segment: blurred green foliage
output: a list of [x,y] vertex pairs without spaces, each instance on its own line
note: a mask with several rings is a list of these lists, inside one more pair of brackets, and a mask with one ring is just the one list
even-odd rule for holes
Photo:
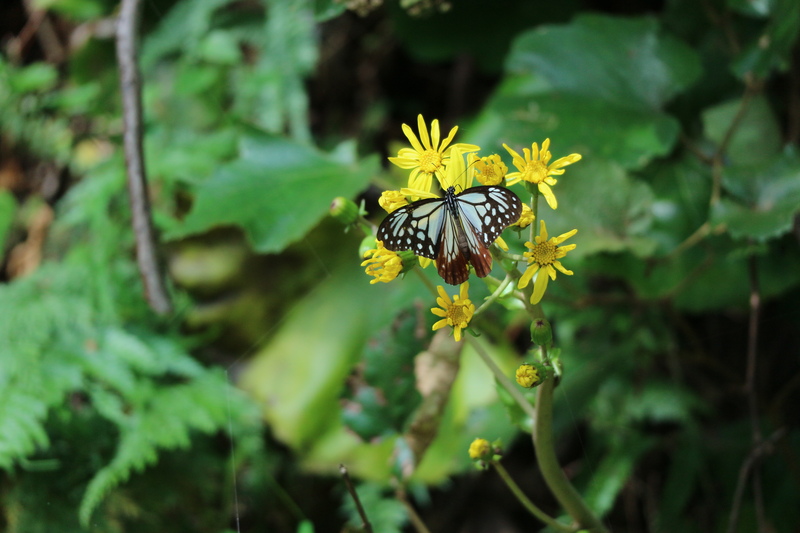
[[[430,343],[430,294],[414,279],[369,286],[356,253],[360,237],[324,220],[332,197],[363,195],[371,213],[379,213],[370,184],[386,187],[396,179],[378,164],[401,137],[399,123],[414,124],[417,113],[461,127],[457,140],[500,152],[503,142],[518,150],[550,137],[553,155],[583,154],[555,187],[560,208],[539,210],[554,235],[578,228],[568,266],[575,274],[552,283],[544,300],[564,365],[554,420],[566,463],[591,507],[617,530],[655,524],[658,530],[693,532],[726,528],[740,468],[752,451],[745,382],[748,304],[756,276],[764,314],[758,344],[757,400],[762,434],[784,431],[775,451],[759,460],[766,517],[774,531],[794,531],[800,443],[794,406],[798,400],[800,261],[797,236],[800,184],[797,42],[800,29],[800,4],[793,0],[767,2],[674,0],[613,15],[613,6],[502,0],[488,17],[484,2],[388,4],[362,19],[332,1],[159,0],[145,3],[141,45],[146,132],[144,142],[154,210],[179,313],[160,319],[147,310],[135,264],[120,145],[121,123],[113,41],[102,29],[118,6],[106,0],[38,0],[31,4],[73,38],[61,61],[48,58],[48,43],[6,48],[0,56],[0,154],[4,162],[0,174],[0,237],[4,282],[0,289],[0,527],[8,531],[223,531],[242,518],[256,531],[338,531],[340,522],[358,523],[344,490],[330,490],[339,462],[368,483],[359,488],[377,531],[402,531],[409,517],[386,489],[407,455],[403,435],[420,399],[415,386],[414,357]],[[408,483],[418,507],[445,531],[459,528],[436,515],[470,517],[469,485],[467,447],[476,435],[512,442],[531,422],[511,407],[472,349],[466,349],[434,442]],[[478,325],[483,345],[509,374],[528,348],[519,308],[492,309]],[[10,258],[32,235],[28,216],[43,200],[55,208],[56,218],[31,274],[13,277]],[[749,487],[741,505],[738,531],[754,531],[758,512]],[[53,165],[61,179],[54,192],[31,177],[37,161]],[[508,457],[520,479],[536,475],[529,446]],[[447,504],[448,489],[464,498],[459,515]],[[21,39],[24,16],[3,41]],[[486,293],[475,283],[471,296],[477,304]]]

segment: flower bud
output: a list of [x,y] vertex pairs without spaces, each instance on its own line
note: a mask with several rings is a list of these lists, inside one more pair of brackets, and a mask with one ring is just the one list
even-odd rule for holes
[[492,447],[488,440],[476,437],[470,445],[468,454],[473,461],[485,460],[491,460],[493,453]]
[[543,318],[536,318],[531,325],[531,338],[534,343],[541,346],[548,346],[552,341],[552,329],[549,321]]
[[532,388],[537,386],[542,383],[546,375],[545,367],[540,362],[535,362],[533,363],[524,363],[517,368],[515,375],[516,381],[521,386],[525,388]]
[[343,197],[336,197],[332,202],[329,209],[329,212],[332,217],[344,225],[347,226],[356,222],[359,215],[359,207],[352,201]]

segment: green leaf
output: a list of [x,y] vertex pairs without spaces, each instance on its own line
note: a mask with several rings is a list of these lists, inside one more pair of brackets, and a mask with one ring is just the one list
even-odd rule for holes
[[363,375],[360,380],[355,377],[350,380],[353,390],[352,398],[345,406],[343,413],[345,424],[363,439],[368,440],[383,435],[402,432],[407,419],[419,405],[421,398],[416,386],[416,378],[414,372],[414,357],[427,346],[422,342],[426,339],[416,335],[415,330],[419,327],[418,318],[415,313],[404,313],[397,318],[392,326],[381,329],[368,341],[364,351]]
[[681,152],[680,157],[658,160],[644,169],[639,174],[650,183],[654,196],[651,206],[653,222],[647,235],[658,243],[658,256],[671,252],[707,221],[712,179],[710,166],[703,163],[695,155],[688,152]]
[[733,62],[733,71],[738,77],[752,76],[763,78],[767,76],[774,70],[788,71],[791,61],[792,51],[800,31],[800,3],[794,0],[775,0],[771,2],[762,1],[758,2],[743,2],[735,0],[751,7],[761,15],[769,9],[770,19],[764,30],[753,35],[750,42]]
[[723,199],[715,205],[710,218],[714,224],[724,224],[734,238],[752,238],[760,242],[778,237],[791,231],[795,217],[800,211],[800,158],[794,153],[787,153],[777,157],[769,167],[733,167],[726,169],[723,178],[724,187],[733,194],[736,199]]
[[594,470],[591,481],[585,496],[586,502],[598,515],[603,516],[610,511],[618,495],[627,482],[639,458],[656,444],[657,440],[653,438],[647,438],[638,434],[634,433],[618,441],[611,450]]
[[622,109],[655,111],[697,79],[700,73],[699,59],[689,46],[661,32],[655,18],[626,19],[601,15],[582,14],[568,25],[545,26],[521,35],[515,42],[507,62],[507,71],[529,75],[536,73],[546,80],[553,92],[570,94],[615,105]]
[[668,101],[691,84],[700,75],[699,61],[691,49],[675,39],[662,34],[652,19],[624,19],[586,14],[567,25],[545,26],[524,34],[515,41],[507,62],[508,76],[469,132],[470,141],[489,149],[497,149],[498,138],[510,145],[530,146],[533,141],[541,142],[548,136],[556,142],[552,150],[555,159],[576,150],[585,157],[610,159],[625,168],[640,168],[656,156],[667,154],[676,142],[680,127],[678,121],[661,110]]
[[233,65],[241,61],[241,52],[236,37],[230,32],[220,30],[216,30],[203,37],[199,44],[198,53],[199,58],[214,64],[223,65]]
[[23,93],[39,91],[46,91],[53,88],[58,80],[58,73],[55,67],[49,64],[42,62],[37,62],[22,68],[16,69],[9,78],[9,84],[14,91],[19,93]]
[[79,21],[95,19],[108,12],[108,3],[101,0],[35,0],[34,3],[39,9],[47,10],[51,10],[62,13],[68,17]]
[[242,376],[240,384],[263,403],[265,417],[277,437],[294,448],[305,449],[324,440],[322,436],[341,427],[341,410],[340,397],[343,384],[358,360],[367,340],[389,323],[400,309],[408,307],[414,297],[424,297],[424,288],[417,284],[397,282],[388,285],[382,284],[370,285],[366,275],[359,267],[354,254],[354,261],[330,273],[314,291],[296,303],[291,312],[281,320],[281,327],[270,343],[260,350]]
[[568,168],[566,173],[553,188],[559,203],[558,210],[550,210],[543,201],[538,215],[546,222],[549,235],[556,236],[577,227],[578,233],[566,242],[579,245],[563,261],[568,269],[570,259],[602,252],[616,252],[628,250],[640,257],[646,257],[654,252],[656,244],[648,232],[653,220],[653,195],[648,185],[631,177],[615,163],[599,160],[582,160]]
[[[757,96],[747,103],[747,107],[741,112],[742,103],[741,99],[734,99],[704,110],[702,117],[705,135],[719,146],[727,136],[731,125],[735,125],[735,129],[726,148],[726,156],[733,165],[756,165],[769,163],[779,154],[782,148],[781,131],[774,113],[764,96]],[[735,119],[740,122],[734,124]],[[740,112],[741,116],[737,119]]]
[[194,206],[182,225],[169,232],[167,238],[176,238],[207,231],[217,226],[232,225],[241,227],[257,251],[265,253],[278,252],[307,233],[327,213],[331,200],[337,196],[352,197],[366,186],[372,169],[362,165],[344,164],[311,148],[278,137],[252,136],[243,140],[240,158],[223,166],[208,180],[199,186]]
[[[498,138],[519,152],[520,146],[530,147],[533,141],[539,144],[546,138],[551,138],[555,144],[551,148],[554,159],[576,151],[588,159],[609,159],[626,168],[639,168],[656,156],[668,154],[675,142],[680,128],[678,122],[668,115],[648,110],[634,110],[595,98],[589,98],[579,94],[559,93],[536,86],[537,82],[516,77],[507,79],[473,125],[468,128],[469,141],[490,150],[499,150]],[[530,137],[533,131],[537,137]]]

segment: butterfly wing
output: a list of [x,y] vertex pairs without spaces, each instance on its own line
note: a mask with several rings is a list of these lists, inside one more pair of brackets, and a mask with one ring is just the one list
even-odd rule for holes
[[445,208],[443,212],[443,223],[437,257],[436,256],[437,271],[446,283],[457,286],[467,280],[469,276],[468,263],[470,258],[463,253],[464,245],[461,240],[463,232],[454,216]]
[[518,220],[522,210],[522,203],[514,193],[503,187],[489,186],[473,187],[455,197],[463,230],[464,238],[468,252],[468,258],[472,264],[478,277],[485,277],[491,272],[492,258],[488,248],[497,239],[504,229]]
[[383,242],[386,249],[393,251],[401,251],[410,250],[416,255],[436,260],[440,249],[440,237],[442,233],[443,225],[449,216],[444,206],[444,199],[433,198],[420,200],[396,210],[387,216],[381,224],[377,233],[377,239]]
[[[482,186],[469,189],[458,195],[454,195],[451,188],[444,199],[423,199],[398,209],[385,218],[378,230],[377,237],[387,249],[394,251],[410,250],[416,255],[436,260],[438,272],[445,282],[456,286],[467,280],[469,275],[468,264],[472,264],[479,278],[487,276],[491,270],[492,258],[488,248],[506,227],[517,221],[522,211],[522,204],[515,194],[502,187],[490,186]],[[455,214],[448,205],[455,209]]]
[[494,186],[480,186],[471,188],[456,196],[456,200],[464,227],[471,230],[482,244],[487,247],[493,243],[506,227],[517,222],[522,212],[522,203],[516,195],[506,188]]

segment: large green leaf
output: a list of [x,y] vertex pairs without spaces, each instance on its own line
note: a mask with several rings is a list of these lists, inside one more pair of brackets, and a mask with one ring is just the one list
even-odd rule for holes
[[655,196],[651,208],[653,216],[653,223],[648,236],[658,242],[658,255],[670,253],[707,221],[712,179],[710,167],[699,160],[695,155],[685,152],[680,157],[658,160],[639,173],[648,181]]
[[658,110],[676,94],[696,80],[700,73],[699,61],[692,49],[683,43],[659,31],[657,20],[649,18],[629,19],[596,15],[581,15],[568,25],[546,26],[524,34],[517,39],[507,62],[507,68],[511,72],[528,75],[536,73],[544,78],[556,92],[562,92],[615,104],[621,108]]
[[719,146],[729,134],[728,132],[735,120],[735,129],[726,147],[726,155],[731,164],[746,165],[766,164],[780,153],[782,145],[780,128],[775,115],[764,97],[755,97],[743,107],[742,101],[738,99],[727,101],[705,110],[702,115],[705,135]]
[[623,19],[587,14],[566,25],[545,26],[522,35],[515,42],[507,62],[509,75],[470,131],[470,140],[489,149],[497,149],[498,140],[527,145],[550,136],[554,141],[554,158],[576,150],[587,158],[596,157],[614,160],[625,168],[640,168],[654,157],[668,153],[674,145],[680,128],[677,120],[662,111],[665,104],[699,76],[699,60],[691,49],[677,40],[661,33],[655,21],[648,19]]
[[539,218],[546,222],[549,235],[556,236],[577,227],[578,233],[567,242],[579,245],[565,258],[569,269],[569,259],[601,252],[615,252],[629,250],[640,256],[650,255],[655,248],[655,242],[649,237],[648,232],[652,219],[653,194],[647,184],[632,178],[618,165],[600,160],[582,161],[568,168],[567,172],[553,188],[559,203],[558,209],[554,211],[549,209],[544,202],[540,202]]
[[723,180],[726,190],[732,193],[735,199],[724,199],[714,206],[712,218],[715,224],[724,224],[733,237],[742,238],[751,238],[761,241],[776,237],[791,231],[795,215],[800,212],[800,157],[793,153],[787,153],[777,158],[768,167],[733,167],[725,171]]
[[167,234],[167,238],[176,238],[206,231],[217,226],[232,225],[241,227],[258,252],[278,252],[307,233],[326,214],[332,199],[338,196],[352,197],[365,187],[371,174],[369,165],[360,166],[343,163],[312,148],[282,138],[265,136],[249,136],[242,141],[239,159],[221,167],[209,180],[199,186],[194,207],[181,225]]

